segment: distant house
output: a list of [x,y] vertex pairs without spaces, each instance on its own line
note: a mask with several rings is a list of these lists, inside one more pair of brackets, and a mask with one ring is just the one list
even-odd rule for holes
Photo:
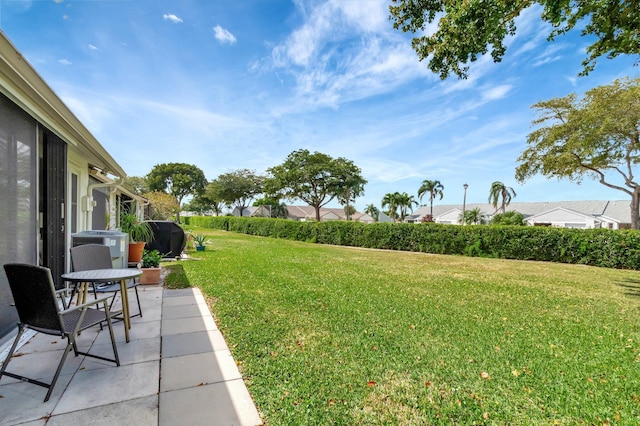
[[[513,202],[507,207],[507,211],[514,211],[522,213],[528,225],[589,229],[594,228],[622,229],[631,227],[629,200],[620,200],[608,201],[571,201],[549,202]],[[458,224],[458,218],[462,211],[462,205],[433,205],[433,218],[435,223],[443,223]],[[490,220],[497,210],[489,203],[469,203],[464,207],[467,211],[477,208]],[[422,206],[404,220],[408,223],[421,223],[430,210],[429,206]]]
[[614,219],[605,217],[601,215],[588,215],[562,207],[556,207],[556,208],[537,214],[528,217],[524,220],[530,225],[537,226],[548,226],[566,228],[578,228],[583,229],[600,228],[619,229],[620,222]]
[[[136,207],[141,212],[145,200],[132,194],[120,186],[117,179],[127,176],[121,167],[53,91],[4,35],[0,32],[0,183],[0,233],[2,240],[0,247],[0,263],[17,262],[42,265],[50,268],[57,288],[63,286],[59,276],[69,270],[68,251],[71,245],[71,234],[87,230],[115,229],[121,207],[130,209],[135,200],[139,201]],[[11,295],[4,270],[0,267],[0,353],[5,342],[11,339],[17,319],[17,311],[10,305]]]
[[351,220],[357,222],[365,223],[366,224],[370,224],[375,222],[375,218],[374,218],[370,215],[366,213],[357,212],[351,216]]
[[[310,206],[286,206],[289,219],[301,221],[316,221],[316,216],[315,209]],[[340,208],[320,208],[320,221],[327,221],[346,220],[344,209]],[[269,206],[251,206],[243,209],[242,217],[270,217]],[[357,212],[351,216],[350,220],[365,223],[371,223],[375,222],[374,218],[365,213]],[[236,207],[232,212],[232,216],[240,216],[240,210]]]

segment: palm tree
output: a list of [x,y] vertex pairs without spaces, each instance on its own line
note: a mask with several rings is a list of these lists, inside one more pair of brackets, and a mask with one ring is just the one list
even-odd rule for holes
[[397,198],[396,193],[389,193],[385,194],[382,200],[381,204],[382,208],[388,207],[387,213],[391,219],[395,222],[398,215],[397,208],[398,210]]
[[372,217],[373,217],[376,222],[378,221],[379,210],[376,206],[372,204],[369,204],[365,207],[364,212]]
[[464,223],[469,224],[482,224],[486,223],[486,217],[484,213],[478,208],[473,208],[475,209],[465,211],[464,218],[462,213],[459,215],[458,222],[462,224]]
[[418,203],[413,196],[409,195],[405,192],[401,194],[397,192],[393,195],[396,197],[397,204],[399,208],[400,214],[400,221],[403,222],[407,215],[408,210],[413,211],[413,206],[418,205]]
[[440,199],[444,198],[443,197],[443,193],[444,187],[439,180],[424,180],[421,185],[418,191],[418,196],[421,202],[423,196],[428,193],[429,194],[430,210],[430,215],[433,219],[433,200],[439,195]]
[[[491,186],[488,202],[492,204],[495,209],[495,212],[502,211],[500,212],[505,213],[506,207],[510,204],[512,197],[516,197],[516,194],[513,188],[507,186],[503,183],[499,181],[494,181]],[[498,203],[500,198],[502,199],[501,206],[498,210]]]

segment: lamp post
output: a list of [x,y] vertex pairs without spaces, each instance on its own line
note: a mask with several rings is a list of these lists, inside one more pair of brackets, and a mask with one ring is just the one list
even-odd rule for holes
[[463,183],[464,193],[463,201],[462,220],[462,224],[465,225],[466,223],[465,213],[466,211],[466,193],[469,185],[466,182],[464,185]]

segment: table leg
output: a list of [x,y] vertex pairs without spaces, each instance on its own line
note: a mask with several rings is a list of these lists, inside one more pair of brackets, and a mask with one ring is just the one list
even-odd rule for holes
[[126,282],[124,279],[120,281],[121,289],[122,309],[124,328],[125,326],[125,336],[127,344],[130,340],[129,334],[130,324],[130,317],[128,296],[128,292]]
[[88,295],[88,288],[90,284],[90,283],[86,282],[82,282],[78,284],[79,288],[77,294],[77,299],[76,304],[78,305],[86,303]]

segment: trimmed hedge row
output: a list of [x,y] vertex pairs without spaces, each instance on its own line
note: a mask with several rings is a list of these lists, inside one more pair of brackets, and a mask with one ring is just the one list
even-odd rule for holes
[[474,256],[580,264],[623,269],[640,269],[640,232],[632,230],[578,229],[514,226],[460,226],[435,224],[377,223],[368,225],[356,222],[335,221],[323,222],[301,222],[283,219],[224,217],[198,217],[185,217],[186,224],[254,235],[328,244],[431,253]]

